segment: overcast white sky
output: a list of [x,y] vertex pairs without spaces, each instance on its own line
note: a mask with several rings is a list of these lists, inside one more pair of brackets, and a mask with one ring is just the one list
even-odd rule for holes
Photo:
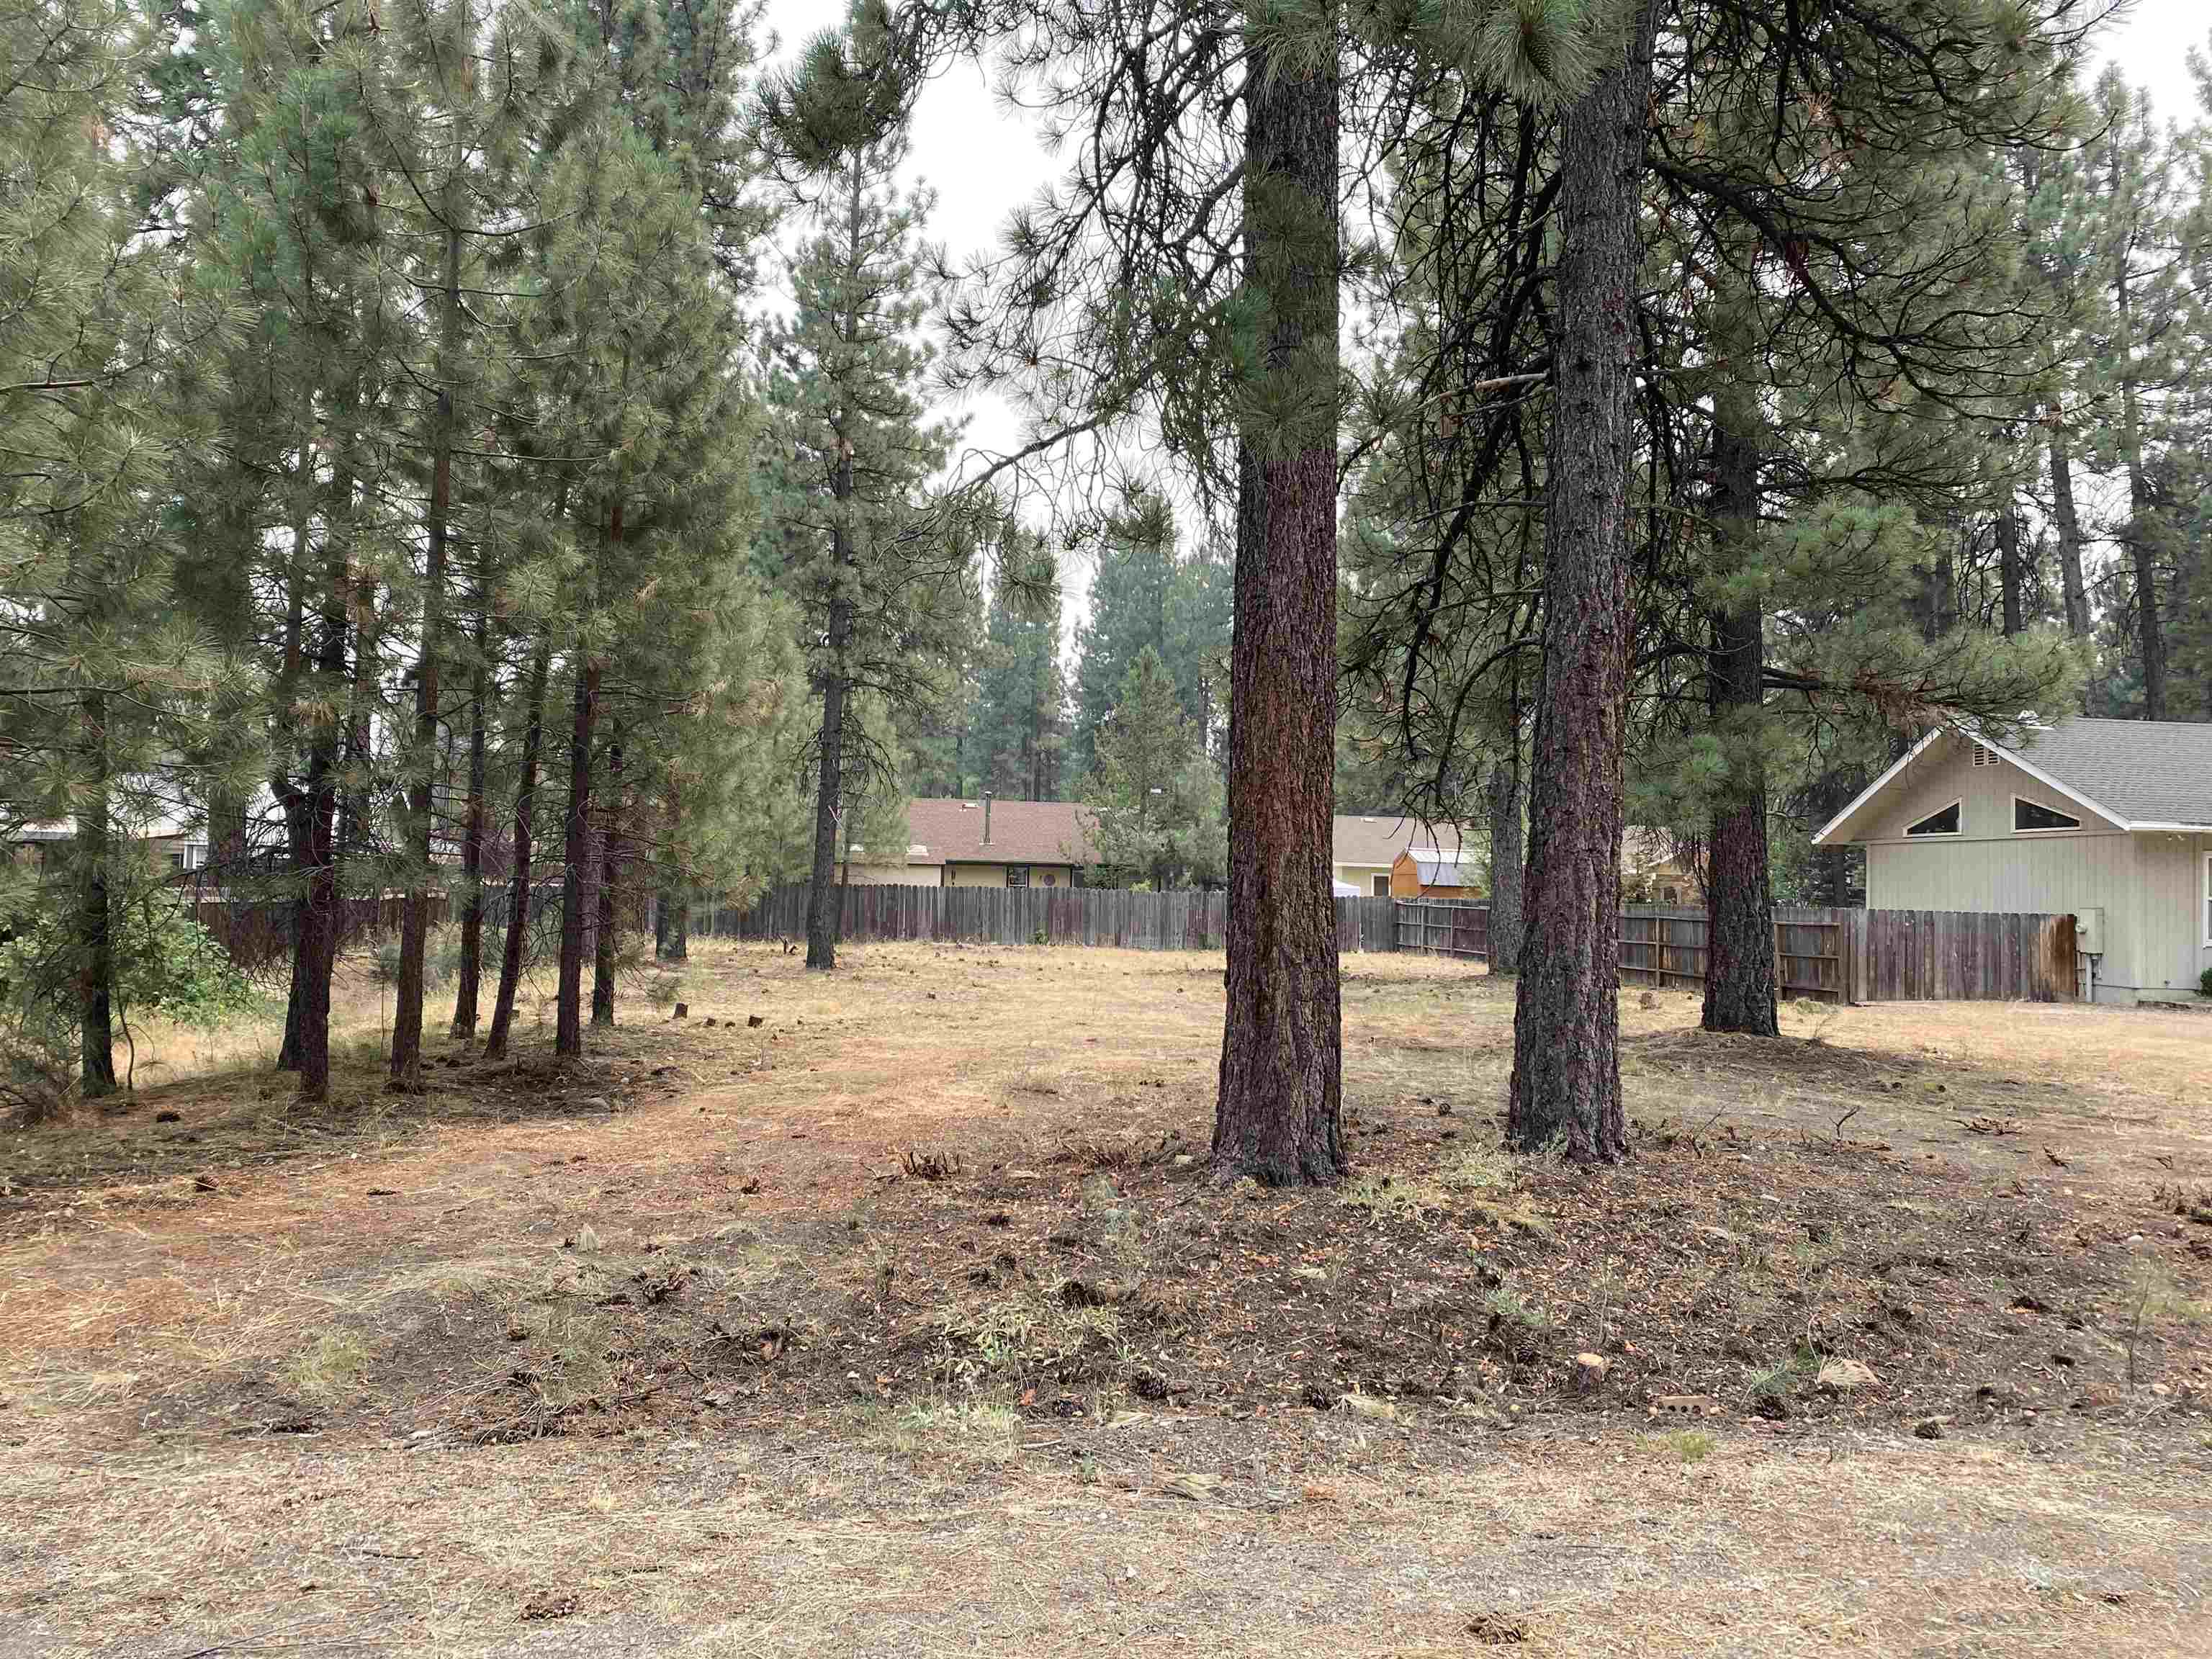
[[[999,106],[980,67],[966,63],[947,71],[927,88],[919,103],[915,125],[911,171],[936,189],[939,198],[929,234],[946,246],[957,262],[992,245],[1010,211],[1058,173],[1060,162],[1044,151],[1025,118]],[[2212,4],[2206,0],[2138,0],[2120,21],[2109,27],[2105,56],[2153,94],[2154,108],[2165,118],[2185,120],[2195,115],[2194,88],[2186,69],[2186,53],[2212,43]],[[808,36],[842,20],[843,0],[768,0],[768,21],[787,53]],[[988,402],[957,411],[969,416],[968,445],[988,453],[1010,445],[1016,424],[1006,409]]]

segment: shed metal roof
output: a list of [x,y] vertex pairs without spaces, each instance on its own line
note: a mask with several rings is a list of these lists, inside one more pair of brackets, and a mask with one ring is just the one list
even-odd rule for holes
[[1474,864],[1444,857],[1436,849],[1409,849],[1409,854],[1415,866],[1418,882],[1424,886],[1479,887],[1481,884],[1480,873]]

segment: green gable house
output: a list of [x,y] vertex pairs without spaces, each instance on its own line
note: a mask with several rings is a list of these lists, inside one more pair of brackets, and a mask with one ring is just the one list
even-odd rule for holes
[[1965,728],[1940,728],[1922,739],[1814,837],[1816,845],[1864,848],[1869,908],[2073,914],[2097,1001],[2197,1001],[2201,975],[2212,965],[2212,724],[2072,719],[2028,728],[2016,744],[2000,744]]

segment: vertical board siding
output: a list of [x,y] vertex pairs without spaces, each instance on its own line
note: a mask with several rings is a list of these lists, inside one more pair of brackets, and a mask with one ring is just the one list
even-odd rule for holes
[[[1226,894],[1219,891],[1146,892],[1083,888],[1014,889],[869,884],[842,889],[839,938],[847,942],[938,940],[1011,945],[1039,943],[1157,950],[1219,950],[1225,947]],[[702,909],[714,935],[749,939],[794,939],[804,935],[807,890],[793,884],[766,892],[747,909],[719,903]],[[1391,900],[1385,898],[1334,898],[1337,937],[1342,951],[1386,951],[1398,948]]]

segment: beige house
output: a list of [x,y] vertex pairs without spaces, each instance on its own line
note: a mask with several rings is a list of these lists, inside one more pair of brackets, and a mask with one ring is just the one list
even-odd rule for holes
[[[201,870],[209,863],[209,847],[204,834],[191,832],[182,819],[171,813],[137,824],[122,817],[111,826],[117,839],[134,842],[141,848],[156,874],[175,874]],[[25,824],[11,838],[4,854],[20,866],[45,870],[76,837],[74,821]]]
[[848,878],[854,884],[911,884],[975,887],[1067,887],[1078,884],[1080,872],[1097,859],[1077,803],[917,797],[908,805],[908,841],[903,858],[879,857],[856,845]]
[[1624,902],[1644,904],[1702,906],[1705,902],[1698,881],[1682,850],[1666,832],[1633,825],[1624,831],[1621,875]]
[[1481,835],[1452,823],[1425,824],[1415,818],[1399,815],[1337,815],[1334,817],[1332,874],[1340,896],[1347,889],[1362,896],[1389,896],[1393,868],[1400,856],[1411,849],[1452,862],[1473,857],[1473,848],[1481,844]]
[[2079,952],[2089,959],[2096,999],[2111,1001],[2193,1000],[2202,973],[2212,964],[2212,724],[2075,719],[2028,731],[2016,746],[1982,740],[1969,729],[1940,729],[1923,738],[1814,837],[1815,845],[1854,844],[1866,848],[1868,908],[2075,915]]

